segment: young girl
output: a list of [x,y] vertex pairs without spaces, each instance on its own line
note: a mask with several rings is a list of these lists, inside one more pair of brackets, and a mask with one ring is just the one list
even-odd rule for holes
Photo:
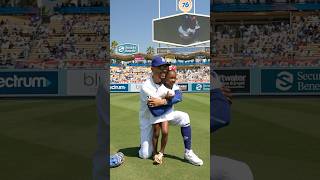
[[[167,143],[168,137],[168,128],[169,130],[168,121],[165,115],[164,114],[169,112],[173,110],[172,105],[165,106],[150,108],[150,110],[155,117],[155,119],[152,123],[153,129],[153,139],[152,139],[154,151],[153,153],[154,159],[154,163],[157,164],[162,164],[163,157],[164,155],[164,150]],[[176,74],[175,69],[169,69],[164,80],[163,85],[161,85],[158,91],[160,92],[160,97],[163,98],[170,100],[174,97],[175,97],[175,91],[179,90],[179,86],[175,85],[176,79]],[[157,147],[157,146],[160,133],[160,130],[162,135],[161,142],[161,147],[159,152],[157,152],[158,148]]]

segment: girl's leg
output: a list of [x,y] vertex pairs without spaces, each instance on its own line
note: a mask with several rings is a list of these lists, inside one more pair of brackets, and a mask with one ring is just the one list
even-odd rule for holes
[[168,135],[169,125],[168,121],[165,121],[161,123],[161,131],[162,135],[161,142],[161,147],[160,152],[163,153],[164,153],[164,150],[168,140]]
[[160,128],[160,123],[156,123],[158,124],[154,124],[152,125],[153,129],[153,135],[152,139],[153,147],[153,157],[156,153],[157,155],[157,151],[158,139],[160,134],[160,130],[161,126]]

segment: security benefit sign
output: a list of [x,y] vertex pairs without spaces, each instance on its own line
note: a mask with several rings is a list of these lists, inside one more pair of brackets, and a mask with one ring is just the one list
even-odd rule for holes
[[0,72],[0,95],[38,95],[36,94],[43,95],[53,95],[58,94],[58,71],[13,71],[11,72]]
[[242,70],[215,70],[216,72],[219,76],[220,80],[226,87],[230,88],[233,93],[250,93],[250,70],[248,69],[244,69]]
[[210,17],[205,15],[184,13],[175,15],[171,16],[168,16],[153,20],[153,40],[154,42],[186,47],[187,46],[191,46],[209,42],[210,40]]
[[316,94],[320,95],[320,69],[262,69],[261,72],[261,93],[270,93],[291,94]]
[[138,45],[134,44],[126,43],[127,44],[122,44],[117,46],[117,53],[120,54],[127,54],[125,55],[133,54],[137,53],[139,50],[139,49]]
[[191,87],[192,91],[210,91],[210,83],[193,83]]

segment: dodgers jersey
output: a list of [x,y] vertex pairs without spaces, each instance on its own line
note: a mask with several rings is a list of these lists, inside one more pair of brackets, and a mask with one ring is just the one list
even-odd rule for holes
[[143,120],[149,120],[152,115],[148,108],[147,101],[149,96],[154,97],[159,97],[157,93],[161,85],[154,83],[152,77],[150,76],[142,85],[140,92],[140,109],[139,113],[140,121]]

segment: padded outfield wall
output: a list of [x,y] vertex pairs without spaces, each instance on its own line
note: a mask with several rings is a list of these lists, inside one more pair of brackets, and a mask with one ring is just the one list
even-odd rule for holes
[[[83,70],[2,70],[0,73],[0,97],[10,97],[47,96],[94,96],[98,87],[101,82],[106,82],[107,74],[106,70]],[[254,68],[250,69],[246,68],[241,69],[228,68],[230,69],[215,69],[226,86],[230,88],[235,95],[320,95],[320,68],[313,68]],[[210,89],[210,83],[192,83],[180,83],[179,85],[184,92],[208,92]],[[110,84],[110,92],[121,92],[125,93],[132,92],[139,92],[142,84]]]
[[232,68],[228,69],[218,69],[216,70],[227,87],[229,87],[235,95],[320,95],[320,68],[316,67],[316,68],[311,67],[305,68],[282,68],[254,68],[250,69],[246,68],[242,69],[236,69]]

